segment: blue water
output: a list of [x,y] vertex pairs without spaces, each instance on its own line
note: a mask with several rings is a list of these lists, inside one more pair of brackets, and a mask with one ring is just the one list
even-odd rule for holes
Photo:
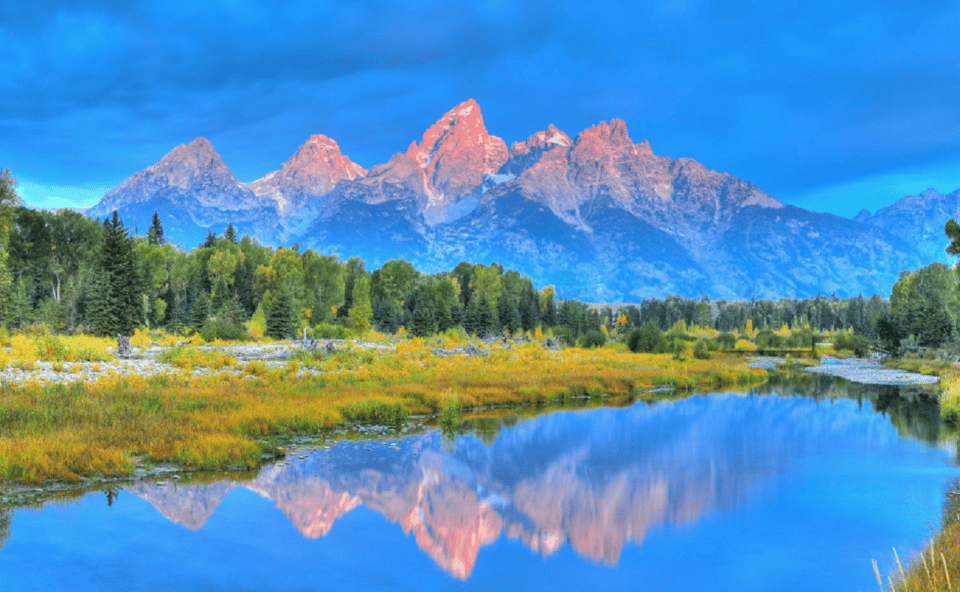
[[0,552],[0,590],[523,590],[537,588],[560,590],[877,590],[871,558],[889,574],[893,548],[910,557],[940,523],[946,492],[958,475],[954,444],[938,444],[910,407],[888,410],[890,399],[824,400],[793,396],[717,394],[649,405],[552,413],[501,427],[498,433],[444,437],[436,432],[389,440],[337,443],[265,468],[251,481],[204,484],[140,484],[121,491],[111,506],[101,491],[74,501],[15,511],[8,539]]

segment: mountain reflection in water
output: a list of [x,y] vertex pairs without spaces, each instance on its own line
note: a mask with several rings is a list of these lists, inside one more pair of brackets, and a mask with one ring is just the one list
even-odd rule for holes
[[[394,440],[343,442],[310,452],[305,458],[265,467],[253,481],[207,484],[136,485],[128,490],[149,502],[168,519],[194,530],[200,529],[234,487],[245,487],[272,501],[306,538],[327,536],[340,516],[363,504],[415,538],[417,545],[449,574],[466,580],[473,570],[480,548],[506,536],[547,557],[566,544],[581,556],[603,564],[617,565],[626,542],[641,544],[651,528],[695,522],[711,514],[728,512],[765,493],[765,484],[794,464],[831,450],[881,450],[899,441],[888,420],[904,435],[936,444],[938,424],[924,393],[901,397],[896,387],[863,389],[861,393],[835,390],[859,387],[827,378],[812,376],[800,390],[816,399],[792,397],[786,384],[769,384],[761,389],[771,396],[712,395],[621,409],[600,409],[548,414],[503,427],[489,445],[473,434],[458,435],[452,443],[436,432]],[[888,418],[869,412],[870,405],[885,409]]]

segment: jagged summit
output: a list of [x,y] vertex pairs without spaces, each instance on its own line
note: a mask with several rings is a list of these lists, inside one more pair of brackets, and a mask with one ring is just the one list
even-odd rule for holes
[[484,175],[496,173],[507,158],[507,146],[501,138],[490,135],[487,131],[479,105],[472,98],[450,110],[425,132],[419,144],[410,146],[406,154],[424,170],[428,188],[437,200],[447,202],[475,191],[482,182]]
[[568,135],[550,123],[545,130],[541,130],[530,136],[523,142],[515,142],[511,147],[507,161],[501,167],[499,174],[516,176],[540,160],[544,153],[558,147],[565,148],[571,146],[573,142]]
[[[635,144],[622,118],[599,122],[572,136],[552,125],[511,146],[489,132],[479,105],[471,98],[445,112],[403,151],[367,171],[344,155],[336,141],[322,134],[312,135],[280,168],[250,183],[240,183],[205,137],[176,147],[157,162],[125,180],[89,212],[102,217],[117,209],[128,224],[146,228],[154,211],[160,212],[167,235],[178,244],[193,245],[230,224],[266,243],[298,244],[345,257],[360,255],[371,267],[401,256],[427,270],[450,269],[462,260],[495,261],[529,274],[539,285],[555,284],[564,295],[597,301],[632,301],[671,293],[725,298],[799,296],[836,292],[842,295],[884,293],[903,269],[920,266],[942,239],[943,217],[960,209],[960,192],[947,199],[929,191],[877,213],[848,220],[787,206],[751,183],[727,173],[715,171],[690,158],[673,159],[655,154],[647,140]],[[911,225],[924,227],[920,236],[904,241]]]
[[344,155],[336,141],[322,134],[314,134],[282,165],[280,170],[272,172],[258,180],[244,185],[257,195],[267,197],[275,201],[281,214],[287,217],[297,214],[310,196],[321,196],[330,192],[340,180],[351,180],[366,175],[367,171]]

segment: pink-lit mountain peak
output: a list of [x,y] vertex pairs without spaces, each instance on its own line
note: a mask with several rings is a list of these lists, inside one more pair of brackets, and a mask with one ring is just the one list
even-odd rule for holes
[[322,134],[317,134],[310,137],[287,162],[282,165],[281,174],[288,177],[303,175],[328,179],[331,186],[337,181],[343,179],[349,180],[365,175],[367,171],[344,155],[336,141]]
[[617,153],[636,153],[636,148],[629,135],[625,121],[621,119],[614,119],[609,122],[603,121],[580,132],[574,142],[574,151],[582,151],[594,156],[600,153],[610,152]]
[[246,185],[257,195],[270,198],[276,202],[281,212],[288,215],[297,213],[304,205],[308,196],[323,195],[330,192],[339,181],[356,179],[367,174],[366,170],[342,153],[337,141],[322,134],[314,134],[281,166],[280,170],[272,172],[260,179]]
[[350,178],[365,175],[366,171],[363,167],[353,162],[341,152],[340,147],[336,141],[322,134],[315,134],[308,139],[288,161],[289,166],[301,165],[301,167],[315,167],[323,165],[345,172]]
[[488,134],[480,107],[474,99],[468,99],[447,112],[424,133],[419,144],[411,144],[405,154],[423,169],[428,182],[437,193],[447,198],[455,198],[469,193],[481,184],[484,175],[496,173],[507,158],[507,148],[503,139]]

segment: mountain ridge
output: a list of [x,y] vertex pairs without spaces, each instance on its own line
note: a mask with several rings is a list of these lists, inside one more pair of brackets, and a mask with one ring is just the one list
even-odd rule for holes
[[[153,208],[161,212],[167,234],[176,242],[196,242],[229,224],[267,244],[293,243],[346,257],[358,255],[373,267],[401,256],[427,272],[452,269],[459,261],[498,262],[527,274],[540,284],[554,284],[565,296],[597,301],[630,301],[669,293],[726,298],[805,296],[823,292],[847,296],[888,292],[902,270],[922,266],[935,242],[930,229],[936,225],[908,203],[851,220],[786,205],[743,179],[710,169],[693,159],[658,156],[646,140],[634,144],[623,119],[603,121],[571,136],[551,125],[510,146],[487,130],[479,105],[471,98],[449,110],[404,150],[367,170],[344,156],[335,140],[321,134],[312,135],[279,169],[251,182],[240,183],[204,137],[174,148],[157,163],[135,174],[107,193],[88,215],[101,217],[116,208],[124,219],[147,226]],[[960,209],[960,190],[953,205],[943,203],[936,216]],[[917,242],[910,229],[919,225],[926,239]]]

